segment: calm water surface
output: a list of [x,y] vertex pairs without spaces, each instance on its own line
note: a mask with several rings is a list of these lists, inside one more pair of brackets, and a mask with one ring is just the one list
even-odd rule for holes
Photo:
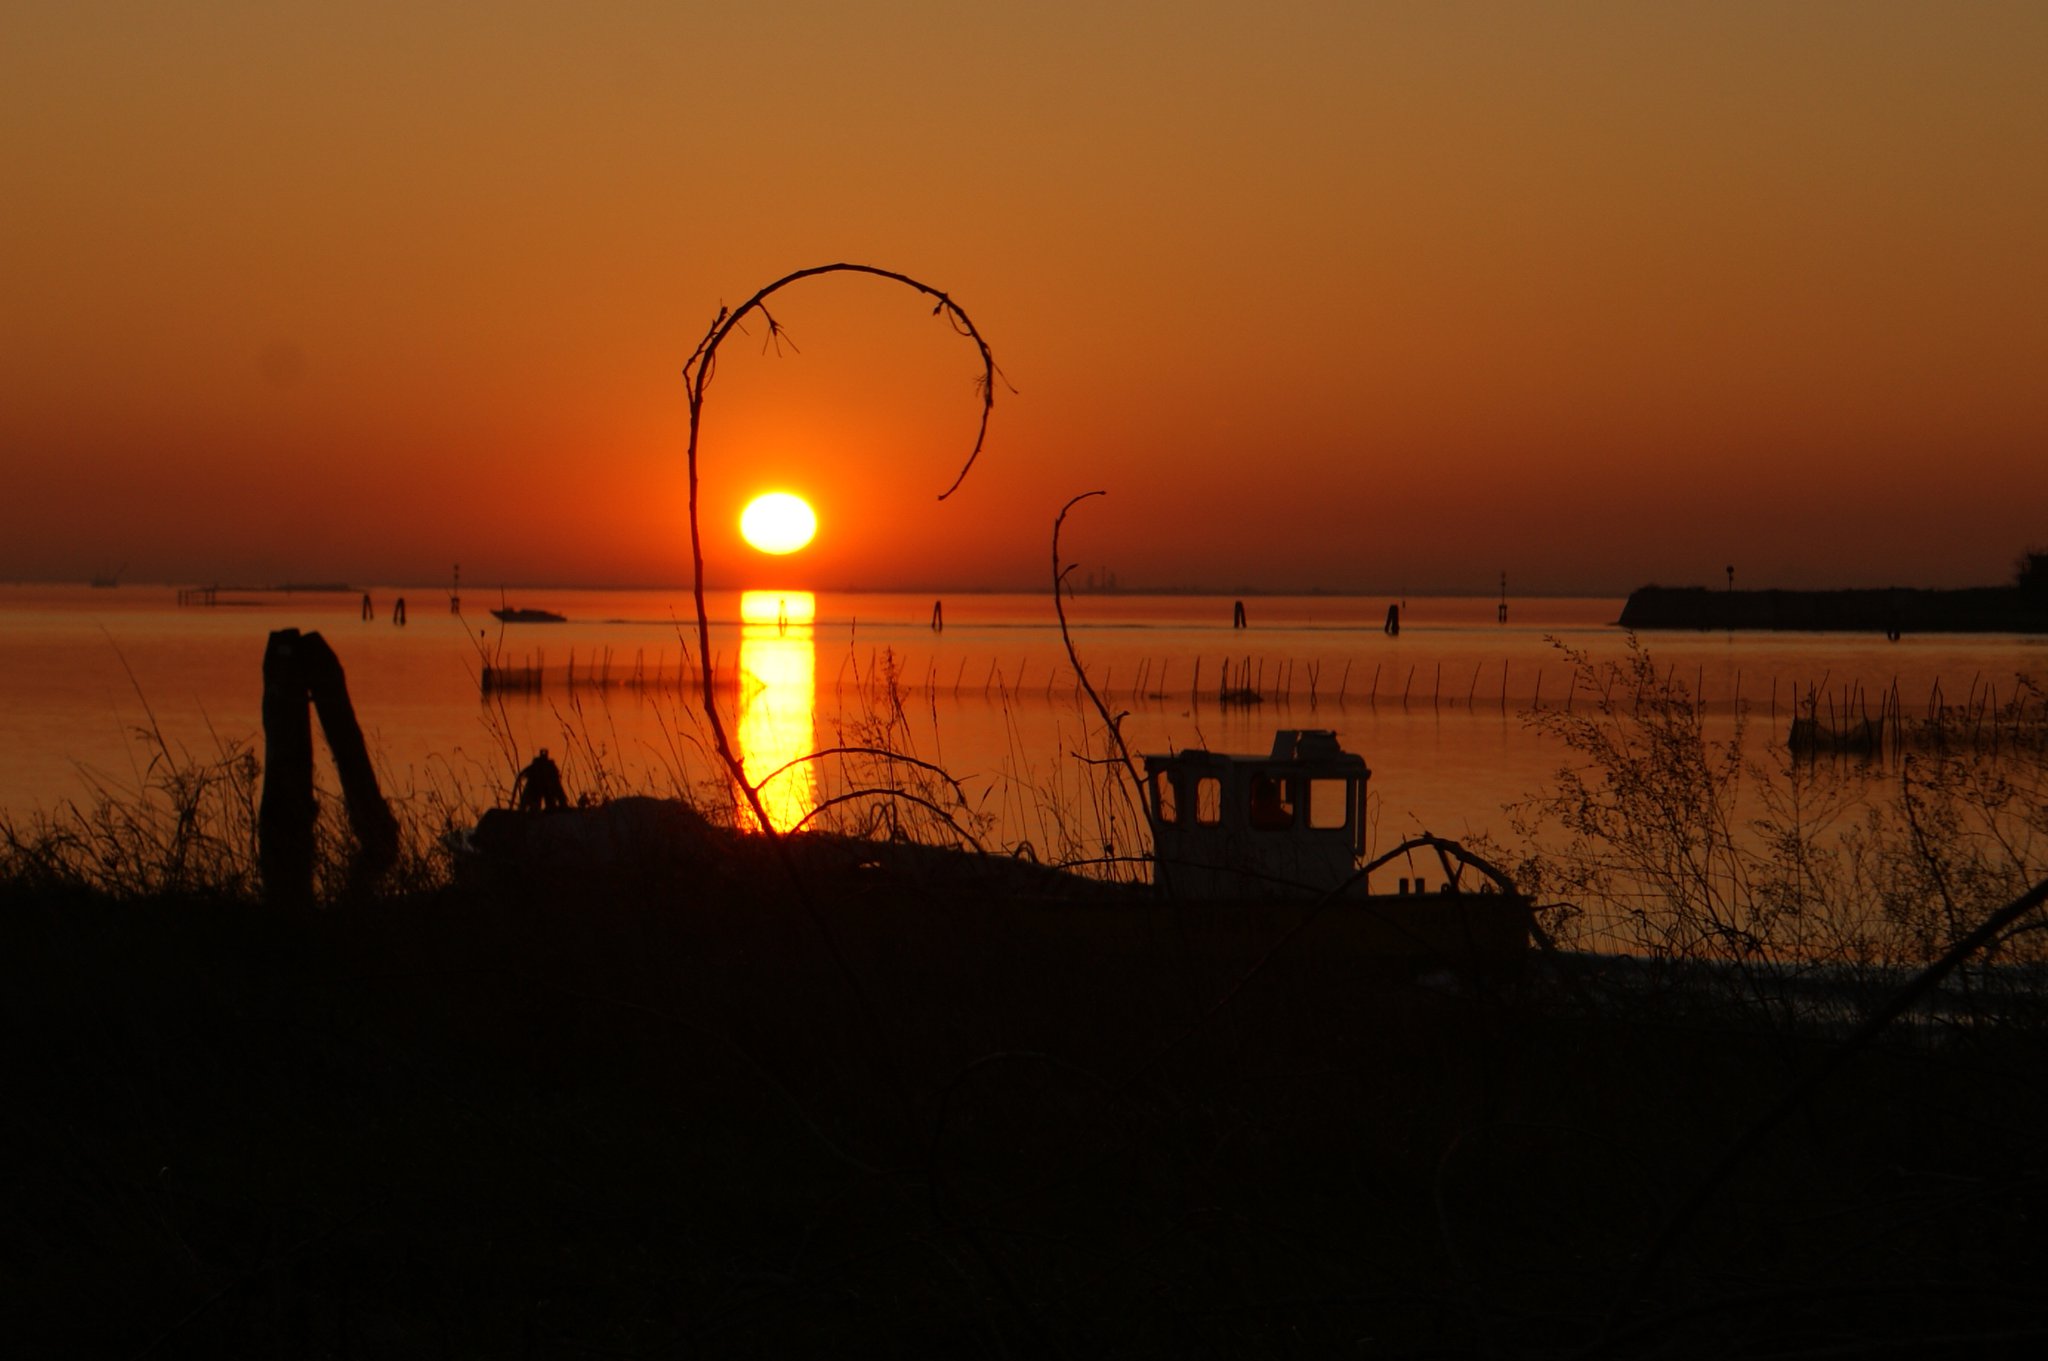
[[[360,594],[232,593],[237,603],[182,607],[169,587],[0,587],[0,809],[17,816],[87,796],[95,781],[128,788],[142,780],[152,749],[134,733],[154,726],[174,748],[202,758],[235,741],[260,748],[261,657],[272,629],[320,630],[343,660],[357,710],[391,791],[402,798],[438,786],[489,804],[538,745],[563,759],[571,792],[696,786],[711,776],[693,690],[677,689],[677,669],[696,646],[687,593],[532,590],[510,603],[562,612],[565,624],[500,625],[473,594],[459,616],[436,591],[407,589],[408,623],[392,623],[393,589],[369,588],[376,617],[362,619]],[[1231,598],[1082,594],[1067,604],[1076,647],[1137,751],[1201,745],[1220,750],[1265,751],[1276,727],[1330,727],[1372,766],[1377,841],[1423,830],[1454,836],[1504,829],[1503,805],[1541,789],[1566,754],[1527,726],[1527,710],[1566,703],[1569,673],[1560,643],[1604,660],[1625,655],[1619,599],[1515,599],[1502,625],[1493,598],[1411,598],[1398,638],[1383,633],[1387,597],[1247,597],[1247,628],[1233,629]],[[944,765],[998,822],[997,840],[1045,839],[1044,790],[1070,800],[1087,774],[1076,754],[1097,724],[1080,703],[1048,596],[949,595],[936,632],[930,596],[778,592],[713,596],[713,665],[749,768],[763,772],[815,748],[864,737],[892,711],[874,681],[892,672],[903,703],[894,737],[914,755]],[[1951,703],[1990,687],[2009,697],[2016,674],[2048,675],[2048,642],[2009,636],[1866,638],[1841,634],[1647,634],[1652,657],[1705,696],[1718,724],[1746,706],[1754,742],[1783,729],[1795,696],[1812,687],[1843,702],[1897,687],[1909,710],[1924,706],[1937,683]],[[828,761],[771,783],[771,815],[785,822],[842,788],[846,773]],[[486,663],[540,669],[539,691],[482,696],[480,676]],[[1229,684],[1259,689],[1261,704],[1219,705],[1227,666]]]

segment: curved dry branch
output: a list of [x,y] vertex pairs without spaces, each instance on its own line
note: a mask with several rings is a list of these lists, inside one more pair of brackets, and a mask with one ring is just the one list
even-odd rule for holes
[[1123,791],[1129,801],[1129,810],[1134,825],[1149,827],[1149,821],[1144,818],[1143,778],[1123,739],[1120,728],[1121,716],[1112,714],[1090,680],[1072,639],[1064,608],[1064,581],[1072,567],[1062,567],[1059,549],[1060,533],[1068,513],[1080,502],[1107,494],[1102,489],[1071,497],[1056,516],[1051,543],[1053,597],[1063,645],[1080,684],[1104,724],[1123,771],[1130,783]]
[[1416,849],[1431,849],[1445,865],[1447,877],[1456,877],[1449,863],[1452,859],[1471,866],[1492,881],[1500,891],[1510,894],[1519,892],[1511,878],[1492,863],[1453,840],[1425,833],[1405,840],[1361,867],[1359,874],[1367,874]]
[[837,755],[864,755],[918,768],[946,782],[953,790],[964,809],[969,806],[964,788],[951,773],[936,764],[882,747],[855,745],[842,745],[817,750],[791,759],[763,774],[758,784],[764,788],[771,781],[792,768]]
[[767,300],[781,290],[808,278],[837,273],[862,274],[898,283],[937,301],[933,310],[976,346],[983,368],[977,386],[981,396],[981,414],[973,446],[955,478],[938,498],[944,500],[960,486],[982,452],[993,407],[998,372],[990,348],[966,312],[943,291],[905,274],[873,266],[842,262],[796,270],[761,288],[735,309],[722,308],[682,369],[688,400],[687,466],[689,523],[693,570],[693,593],[702,666],[702,705],[712,731],[716,751],[755,814],[757,823],[772,840],[776,835],[759,795],[759,786],[749,780],[717,710],[712,670],[699,504],[699,459],[701,424],[706,394],[721,346],[750,314],[758,312],[767,322],[770,343],[781,339],[781,327],[767,307]]
[[896,799],[922,807],[937,817],[956,833],[958,837],[981,855],[987,855],[987,848],[973,833],[962,826],[942,807],[935,802],[913,792],[882,787],[864,787],[833,796],[821,801],[793,825],[791,831],[801,831],[816,817],[828,809],[846,803],[870,799]]

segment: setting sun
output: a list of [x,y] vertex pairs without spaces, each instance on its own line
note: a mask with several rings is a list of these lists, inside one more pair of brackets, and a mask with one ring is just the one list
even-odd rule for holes
[[804,547],[812,540],[817,528],[817,518],[813,510],[802,498],[788,492],[772,492],[757,497],[746,506],[740,521],[741,534],[748,544],[761,552],[779,555],[792,553]]

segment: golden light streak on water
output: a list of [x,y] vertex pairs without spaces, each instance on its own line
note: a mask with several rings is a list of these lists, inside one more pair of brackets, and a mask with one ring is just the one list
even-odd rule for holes
[[[740,690],[737,734],[742,764],[750,780],[759,781],[785,766],[759,789],[770,822],[780,831],[794,827],[816,806],[818,785],[815,767],[809,763],[787,764],[815,751],[816,669],[812,622],[815,618],[816,600],[809,592],[748,591],[741,599]],[[743,808],[741,816],[751,826],[752,812]]]

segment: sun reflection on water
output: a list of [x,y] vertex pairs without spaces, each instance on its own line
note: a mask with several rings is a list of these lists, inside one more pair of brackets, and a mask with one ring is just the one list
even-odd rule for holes
[[[779,769],[759,790],[769,821],[780,831],[792,828],[817,805],[817,777],[811,763],[788,764],[815,750],[815,655],[813,637],[815,598],[810,592],[746,591],[741,599],[740,688],[737,738],[743,767],[749,779],[757,782]],[[752,811],[743,809],[742,817],[751,825]]]

